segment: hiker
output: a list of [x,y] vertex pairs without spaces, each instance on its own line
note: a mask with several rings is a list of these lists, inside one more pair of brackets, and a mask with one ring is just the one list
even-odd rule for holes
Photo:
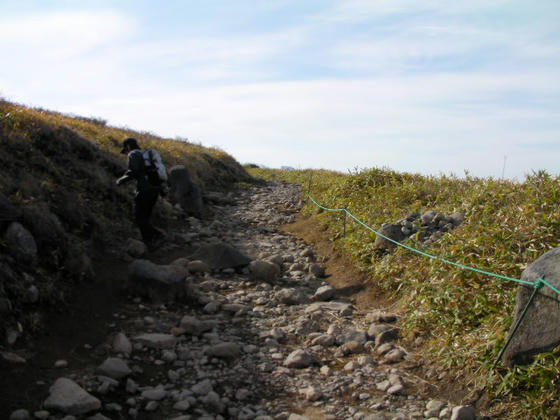
[[137,185],[134,202],[135,202],[135,222],[140,230],[143,242],[150,247],[158,245],[164,238],[163,233],[153,227],[150,223],[150,215],[159,195],[166,196],[168,191],[167,174],[159,153],[151,149],[141,150],[135,138],[127,138],[123,141],[121,153],[128,155],[128,169],[123,176],[116,180],[116,184],[121,185],[132,180],[137,180]]

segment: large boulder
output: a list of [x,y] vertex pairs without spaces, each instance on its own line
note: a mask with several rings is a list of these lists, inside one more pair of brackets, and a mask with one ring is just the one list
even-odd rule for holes
[[206,263],[211,269],[217,269],[236,268],[245,266],[252,262],[250,258],[238,250],[225,243],[213,243],[201,247],[193,254],[189,256],[189,260],[200,260]]
[[[399,242],[408,237],[402,231],[402,227],[400,224],[396,224],[384,223],[379,230],[379,233],[384,236],[395,241]],[[390,241],[379,235],[377,235],[374,244],[375,247],[381,249],[392,249],[397,246],[395,243]]]
[[165,302],[177,300],[184,300],[188,298],[187,294],[187,290],[184,272],[173,266],[161,265],[157,265],[147,260],[139,259],[133,261],[128,268],[128,280],[126,284],[126,288],[130,293],[151,299],[156,302]]
[[[560,344],[560,296],[550,288],[545,286],[538,291],[523,320],[504,354],[504,361],[508,365],[528,363],[535,354],[552,350]],[[540,277],[555,287],[560,290],[560,248],[556,248],[544,254],[523,271],[521,279],[530,282],[537,282]],[[524,309],[533,291],[533,287],[526,285],[520,285],[518,289],[513,327]]]
[[169,172],[169,182],[170,186],[169,199],[174,204],[179,204],[183,210],[187,213],[198,217],[202,214],[203,206],[202,196],[200,188],[193,180],[188,169],[184,165],[173,166]]

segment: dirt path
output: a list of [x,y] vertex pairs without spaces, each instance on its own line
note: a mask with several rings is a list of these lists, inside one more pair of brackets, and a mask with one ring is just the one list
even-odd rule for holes
[[[84,334],[73,334],[69,343],[49,343],[49,357],[43,357],[41,370],[29,369],[33,365],[33,351],[26,367],[10,366],[10,375],[20,375],[20,381],[13,380],[27,397],[6,399],[6,416],[15,411],[12,418],[25,418],[26,413],[39,418],[179,419],[368,419],[451,418],[453,406],[444,401],[427,400],[416,393],[420,380],[411,372],[419,361],[398,343],[399,330],[395,326],[396,316],[378,308],[386,308],[387,302],[383,295],[362,287],[365,277],[323,240],[311,222],[295,218],[301,204],[299,188],[288,184],[270,183],[265,186],[241,190],[226,196],[215,196],[212,220],[189,219],[182,232],[189,235],[188,250],[195,250],[224,243],[250,257],[251,267],[230,267],[212,268],[212,264],[193,261],[184,245],[167,247],[151,257],[160,264],[168,264],[182,256],[172,267],[155,266],[156,275],[173,272],[184,273],[188,293],[187,302],[158,303],[132,293],[114,304],[109,301],[104,307],[96,333],[89,334],[90,323],[82,319]],[[84,391],[83,399],[77,402],[73,396],[58,397],[48,390],[58,377],[57,386],[75,386]],[[475,419],[472,408],[454,407],[460,419]],[[116,267],[108,267],[106,275],[122,276],[123,263]],[[63,367],[53,367],[56,360],[64,360]]]

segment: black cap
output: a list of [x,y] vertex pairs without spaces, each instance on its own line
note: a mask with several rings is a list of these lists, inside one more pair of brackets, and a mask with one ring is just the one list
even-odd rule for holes
[[127,152],[127,147],[129,147],[132,149],[137,149],[139,148],[137,140],[134,138],[126,138],[123,142],[121,152],[122,154],[126,154]]

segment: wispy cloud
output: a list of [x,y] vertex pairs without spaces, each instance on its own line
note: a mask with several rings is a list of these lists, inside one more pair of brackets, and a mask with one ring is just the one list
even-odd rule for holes
[[[306,6],[296,18],[286,17],[295,3],[284,0],[271,10],[259,6],[258,12],[268,16],[285,16],[274,21],[274,30],[266,29],[263,23],[232,32],[215,31],[216,22],[197,22],[196,29],[159,31],[152,25],[147,37],[143,28],[158,22],[125,9],[44,13],[0,18],[0,61],[11,65],[0,67],[0,92],[16,100],[69,112],[105,117],[112,123],[172,136],[179,135],[223,148],[241,160],[271,165],[311,166],[338,169],[375,166],[428,173],[471,171],[479,175],[500,175],[504,155],[508,155],[508,174],[520,176],[536,167],[556,171],[553,145],[560,131],[560,33],[555,20],[538,8],[549,1],[521,10],[521,1],[513,0],[459,2],[396,0],[343,0]],[[251,3],[242,6],[243,16],[230,16],[250,23]],[[227,6],[227,16],[238,9]]]

